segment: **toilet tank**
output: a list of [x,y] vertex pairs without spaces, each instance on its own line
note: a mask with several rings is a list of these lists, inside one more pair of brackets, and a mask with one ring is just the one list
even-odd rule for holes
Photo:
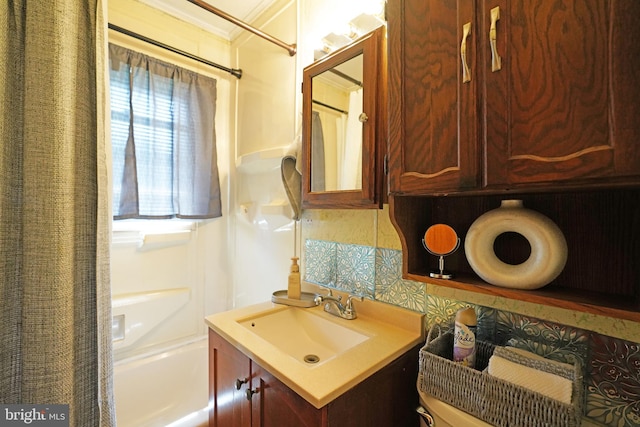
[[421,427],[458,427],[462,426],[469,427],[491,427],[491,425],[465,412],[435,398],[427,394],[419,389],[420,404],[433,419],[433,424],[428,420],[428,416],[421,416]]

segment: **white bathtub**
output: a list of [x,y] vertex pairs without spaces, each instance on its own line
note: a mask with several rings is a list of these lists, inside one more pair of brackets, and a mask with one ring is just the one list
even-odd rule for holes
[[207,337],[203,336],[157,352],[134,357],[116,362],[114,366],[114,385],[117,423],[118,427],[207,427],[208,384]]

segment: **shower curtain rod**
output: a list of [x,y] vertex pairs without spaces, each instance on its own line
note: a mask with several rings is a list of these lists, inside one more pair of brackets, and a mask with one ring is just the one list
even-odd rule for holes
[[227,67],[218,64],[184,51],[154,40],[142,35],[133,32],[113,24],[109,23],[108,28],[118,32],[149,43],[156,46],[170,51],[197,61],[213,67],[227,72],[233,75],[239,79],[241,78],[243,73],[241,69],[234,69]]
[[287,50],[290,56],[294,56],[297,52],[297,48],[296,44],[288,44],[260,30],[255,28],[231,15],[212,6],[206,2],[201,0],[187,0],[187,1],[204,9],[250,32]]
[[316,100],[312,100],[313,103],[324,107],[335,111],[343,114],[348,115],[348,111],[344,110],[338,108],[320,101]]
[[344,79],[361,87],[363,86],[362,82],[352,77],[347,74],[340,71],[334,68],[330,68],[332,69],[327,70],[338,76]]

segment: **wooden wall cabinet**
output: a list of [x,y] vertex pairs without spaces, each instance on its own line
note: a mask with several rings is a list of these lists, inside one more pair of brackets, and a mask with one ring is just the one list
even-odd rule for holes
[[[530,184],[573,184],[582,186],[599,185],[604,182],[628,184],[630,180],[640,183],[640,151],[637,144],[640,139],[640,70],[640,28],[637,23],[640,16],[640,3],[635,0],[565,0],[557,3],[541,0],[497,1],[482,1],[480,20],[480,53],[478,57],[481,83],[481,119],[484,123],[483,144],[484,186],[492,188],[507,188]],[[496,49],[502,56],[502,70],[491,71],[490,23],[497,7],[501,16],[496,22]]]
[[209,330],[209,399],[212,404],[209,415],[209,426],[214,427],[368,427],[374,425],[381,427],[418,426],[418,419],[415,411],[418,401],[415,383],[418,372],[418,348],[413,349],[322,408],[317,409],[266,370],[236,348],[214,331]]
[[452,2],[437,0],[392,0],[387,3],[389,67],[389,144],[388,177],[390,193],[426,194],[478,188],[480,184],[480,153],[478,141],[477,91],[478,79],[474,77],[466,84],[460,79],[460,56],[462,29],[458,27],[458,22],[472,22],[471,33],[467,37],[465,46],[473,75],[477,74],[475,70],[475,2],[471,0]]
[[[491,0],[389,0],[387,6],[389,63],[389,159],[388,170],[390,217],[400,236],[403,253],[403,277],[481,293],[632,320],[640,322],[640,146],[640,25],[640,2],[636,0]],[[425,251],[420,240],[429,226],[442,221],[454,227],[463,241],[469,227],[478,216],[500,205],[500,199],[521,198],[527,207],[541,212],[556,222],[566,236],[570,255],[564,272],[549,285],[537,291],[519,291],[492,286],[479,279],[466,260],[463,246],[446,261],[447,268],[458,274],[450,281],[429,278],[429,271],[437,267],[437,260]],[[499,239],[506,252],[520,252],[518,239]]]
[[640,10],[640,3],[635,0],[569,0],[550,2],[542,0],[492,1],[390,0],[387,8],[390,70],[389,95],[390,103],[389,190],[397,194],[445,194],[472,190],[539,189],[561,186],[568,188],[640,184],[640,150],[636,147],[640,136],[640,84],[640,28],[636,23]]

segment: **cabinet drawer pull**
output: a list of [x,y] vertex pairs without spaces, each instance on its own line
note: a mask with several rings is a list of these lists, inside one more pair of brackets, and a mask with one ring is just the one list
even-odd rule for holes
[[491,18],[491,24],[489,34],[490,43],[492,59],[492,72],[495,72],[501,70],[501,58],[497,51],[497,22],[500,18],[500,10],[499,6],[493,8],[490,12]]
[[239,389],[243,386],[242,385],[248,382],[248,379],[243,379],[245,380],[240,379],[236,379],[235,384],[236,390],[241,390]]
[[250,401],[251,400],[253,395],[259,393],[259,390],[257,389],[254,390],[248,389],[246,391],[246,399]]
[[463,25],[463,34],[462,38],[460,51],[462,66],[462,78],[463,83],[471,82],[471,73],[470,68],[467,62],[467,39],[471,32],[471,21]]

